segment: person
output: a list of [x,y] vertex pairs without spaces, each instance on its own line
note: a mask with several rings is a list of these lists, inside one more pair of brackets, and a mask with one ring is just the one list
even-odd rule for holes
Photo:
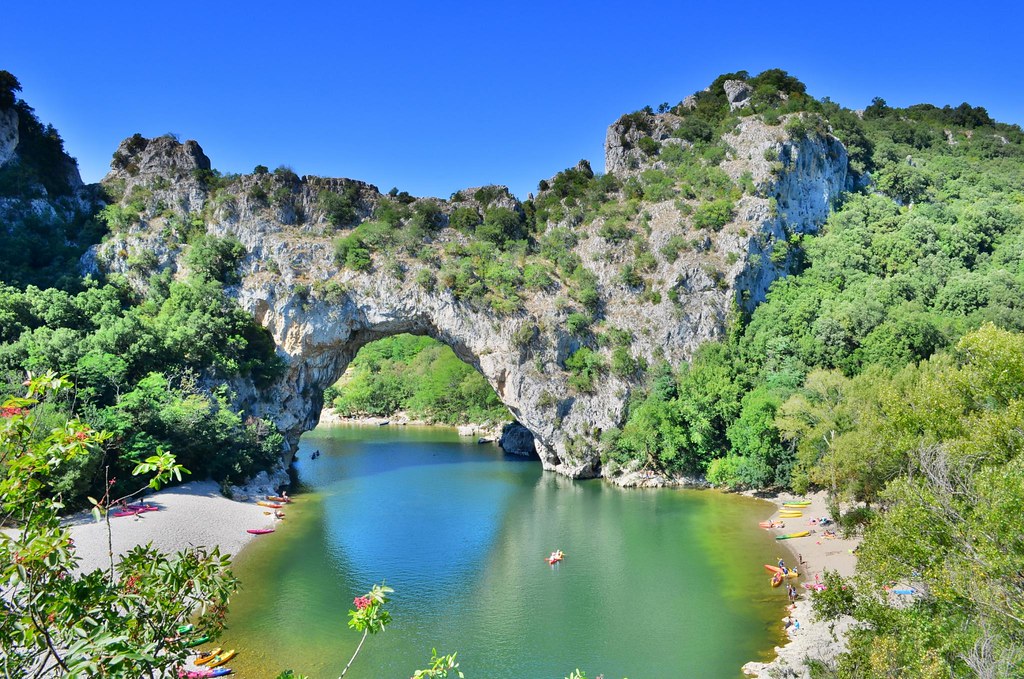
[[281,497],[283,497],[286,502],[291,500],[285,490],[281,490]]
[[806,563],[805,562],[802,556],[802,553],[798,553],[798,561],[800,565],[804,565]]

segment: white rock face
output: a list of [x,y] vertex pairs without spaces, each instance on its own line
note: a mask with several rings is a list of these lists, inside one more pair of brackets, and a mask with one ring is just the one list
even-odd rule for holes
[[0,109],[0,166],[4,165],[14,157],[15,150],[19,142],[18,119],[17,111],[13,108],[7,109]]
[[730,105],[730,110],[734,111],[745,106],[749,103],[749,98],[752,92],[751,88],[746,82],[739,80],[726,80],[723,85],[725,93]]
[[[337,381],[362,345],[398,333],[426,334],[440,340],[485,377],[515,419],[532,432],[543,467],[575,478],[602,474],[597,439],[605,429],[621,425],[624,404],[640,375],[621,377],[606,371],[589,393],[572,388],[564,361],[581,346],[581,338],[568,331],[567,281],[555,280],[547,290],[523,291],[523,308],[506,316],[458,299],[438,281],[436,287],[417,283],[418,276],[437,273],[435,262],[395,252],[375,253],[372,267],[364,272],[343,268],[335,262],[332,242],[338,231],[329,224],[316,198],[322,189],[355,191],[357,217],[366,220],[382,197],[375,187],[359,182],[308,177],[288,184],[267,175],[242,176],[211,202],[190,171],[204,166],[205,156],[194,142],[182,144],[164,138],[128,148],[109,177],[130,185],[157,182],[152,198],[181,210],[207,207],[209,233],[240,239],[248,251],[239,269],[241,282],[227,290],[270,333],[286,366],[285,375],[265,389],[239,379],[232,386],[245,413],[274,420],[288,440],[283,462],[289,462],[301,433],[317,426],[325,389]],[[613,245],[598,234],[605,218],[572,225],[580,239],[574,251],[598,280],[603,326],[632,332],[631,356],[652,366],[663,359],[675,364],[688,360],[702,343],[722,337],[734,304],[752,308],[764,295],[770,282],[785,274],[788,257],[776,251],[791,233],[817,230],[848,181],[846,149],[831,135],[789,140],[782,126],[770,127],[750,117],[726,140],[735,152],[721,167],[735,179],[749,172],[758,191],[737,201],[735,221],[714,233],[694,230],[674,199],[643,204],[645,242],[656,263],[647,276],[651,290],[634,289],[623,283],[622,268],[636,256],[632,243]],[[146,277],[128,268],[127,259],[144,249],[155,254],[159,266],[182,274],[185,245],[167,239],[167,222],[154,211],[148,221],[112,238],[90,254],[95,266],[123,273],[141,287]],[[622,178],[652,166],[658,159],[635,155],[639,128],[624,129],[620,122],[609,128],[606,165]],[[643,126],[664,143],[678,124],[677,116],[650,114]],[[455,245],[466,237],[444,227],[428,236],[426,241]],[[680,237],[691,244],[674,259],[661,254],[665,245]],[[287,202],[278,204],[258,195],[264,187],[287,192]],[[613,349],[599,346],[595,350],[609,366]],[[456,207],[448,201],[432,200],[448,215]],[[765,150],[772,148],[781,160],[767,161]],[[519,208],[509,195],[499,200]]]

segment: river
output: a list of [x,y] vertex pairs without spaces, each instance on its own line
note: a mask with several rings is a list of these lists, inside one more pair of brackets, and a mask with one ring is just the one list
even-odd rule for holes
[[[542,471],[538,462],[506,456],[496,447],[461,440],[451,429],[420,427],[361,427],[337,425],[311,431],[301,440],[297,471],[302,487],[277,533],[259,538],[235,560],[244,588],[232,601],[227,630],[218,644],[241,651],[231,665],[242,678],[272,678],[287,667],[316,679],[339,676],[361,635],[345,626],[352,598],[383,582],[394,588],[391,626],[368,640],[346,677],[354,679],[404,679],[428,664],[432,647],[443,653],[455,652],[467,679],[560,679],[578,667],[592,678],[741,677],[740,666],[746,661],[766,658],[782,639],[780,623],[786,590],[771,590],[762,565],[781,555],[772,537],[755,525],[773,511],[766,502],[712,491],[623,490],[599,480],[576,482]],[[567,553],[563,563],[550,567],[543,558],[557,548]]]

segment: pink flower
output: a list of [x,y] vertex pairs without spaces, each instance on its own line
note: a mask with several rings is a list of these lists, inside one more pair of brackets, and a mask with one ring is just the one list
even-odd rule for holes
[[371,602],[370,598],[362,596],[354,598],[353,602],[357,610],[362,610],[370,606]]

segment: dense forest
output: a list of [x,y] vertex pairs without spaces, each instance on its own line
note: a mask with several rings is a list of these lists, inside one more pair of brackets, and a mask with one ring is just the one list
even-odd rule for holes
[[[728,152],[720,137],[744,116],[758,116],[796,135],[827,128],[845,143],[858,184],[815,235],[792,234],[782,249],[794,266],[749,316],[737,313],[724,340],[703,346],[688,365],[640,365],[628,351],[629,333],[605,328],[594,341],[620,350],[611,369],[638,381],[621,428],[603,432],[601,443],[605,474],[630,463],[670,475],[696,475],[730,488],[827,489],[844,530],[863,532],[858,576],[846,584],[836,581],[815,602],[824,615],[852,614],[863,622],[836,667],[814,667],[817,677],[1020,676],[1024,671],[1024,513],[1024,313],[1024,132],[971,105],[891,107],[877,98],[860,113],[809,96],[797,79],[774,69],[752,77],[744,72],[722,75],[688,105],[661,105],[684,119],[676,134],[687,146],[638,142],[643,152],[669,169],[645,171],[626,181],[578,165],[543,183],[521,210],[458,208],[446,222],[473,237],[470,247],[453,250],[425,286],[444,285],[456,298],[507,314],[518,310],[518,290],[562,275],[581,310],[568,320],[580,334],[600,320],[597,281],[572,251],[572,227],[601,214],[608,242],[632,237],[624,224],[641,211],[642,201],[684,196],[700,201],[692,217],[712,230],[731,218],[734,198],[757,187],[730,182],[716,166]],[[225,380],[240,376],[268,384],[281,368],[269,336],[224,292],[234,243],[206,237],[201,227],[190,234],[189,275],[179,280],[156,273],[144,295],[115,275],[101,280],[68,275],[79,255],[124,217],[122,208],[102,210],[103,194],[87,199],[65,179],[70,162],[55,129],[42,125],[17,94],[18,81],[5,72],[0,80],[0,108],[16,108],[25,145],[0,174],[4,224],[0,232],[0,377],[8,394],[24,381],[25,370],[67,374],[77,387],[39,409],[54,425],[74,417],[112,435],[62,469],[49,490],[74,504],[110,477],[125,476],[146,454],[166,448],[194,474],[234,483],[273,463],[282,441],[272,425],[232,410]],[[502,408],[478,374],[424,338],[400,337],[366,347],[328,398],[344,413],[385,415],[399,408],[443,422],[496,417]],[[364,267],[372,250],[416,245],[416,229],[397,230],[397,223],[437,229],[443,218],[395,190],[380,212],[335,243],[340,266]],[[607,369],[582,350],[567,364],[581,389]],[[889,604],[882,587],[893,580],[911,582],[924,594],[899,608]],[[745,80],[754,92],[745,108],[732,111],[723,88],[726,80]],[[643,263],[654,254],[639,252],[621,275],[653,296]],[[341,224],[354,219],[345,197],[323,198]],[[42,196],[59,208],[43,217],[29,206]],[[642,128],[650,108],[622,118]]]

